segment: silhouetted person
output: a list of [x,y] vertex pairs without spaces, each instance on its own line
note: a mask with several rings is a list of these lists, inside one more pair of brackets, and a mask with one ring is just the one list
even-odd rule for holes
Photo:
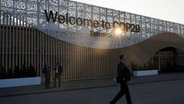
[[128,82],[131,78],[131,75],[129,70],[126,66],[125,64],[124,55],[120,55],[120,61],[117,67],[117,83],[120,83],[120,90],[117,94],[113,99],[114,100],[110,101],[110,104],[114,104],[125,94],[126,96],[127,104],[132,104],[131,98],[130,96],[129,89],[127,84],[127,80]]
[[45,82],[45,88],[48,89],[50,88],[50,70],[51,72],[49,64],[47,63],[42,70],[43,74],[44,74]]
[[61,65],[59,64],[61,63],[57,63],[56,67],[54,68],[55,72],[54,85],[55,88],[56,86],[56,81],[57,79],[59,83],[59,87],[61,87],[61,80],[62,70],[63,70]]

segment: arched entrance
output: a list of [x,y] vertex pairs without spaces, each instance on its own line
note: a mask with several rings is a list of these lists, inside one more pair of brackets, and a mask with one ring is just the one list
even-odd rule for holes
[[[180,71],[184,71],[184,38],[174,33],[160,33],[162,34],[158,34],[146,40],[128,47],[124,48],[123,49],[122,51],[126,57],[126,62],[128,62],[130,67],[131,67],[131,63],[135,64],[140,66],[145,65],[153,67],[154,69],[158,69],[159,72],[169,72]],[[169,69],[170,67],[170,71]]]
[[152,59],[154,63],[158,69],[158,71],[162,73],[173,72],[184,71],[184,52],[181,50],[174,47],[166,47],[161,49],[155,53]]

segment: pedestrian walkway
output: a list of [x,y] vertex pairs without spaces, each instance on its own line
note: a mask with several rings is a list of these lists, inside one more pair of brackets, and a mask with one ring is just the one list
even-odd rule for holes
[[[62,88],[56,88],[44,89],[44,86],[40,85],[29,86],[15,87],[4,88],[0,88],[0,97],[15,96],[25,95],[32,94],[46,93],[62,91],[68,91],[75,90],[88,89],[102,87],[110,87],[119,85],[112,79],[114,78],[109,78],[107,79],[102,79],[86,80],[68,81],[63,81],[61,87]],[[161,74],[153,76],[134,77],[132,77],[132,79],[129,83],[130,85],[137,84],[150,83],[166,81],[175,80],[180,80],[184,79],[184,73],[182,72],[178,73],[173,73]]]

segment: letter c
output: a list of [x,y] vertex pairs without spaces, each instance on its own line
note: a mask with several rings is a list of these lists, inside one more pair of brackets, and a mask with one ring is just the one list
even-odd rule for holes
[[76,24],[75,23],[75,17],[70,17],[69,19],[69,23],[72,25]]

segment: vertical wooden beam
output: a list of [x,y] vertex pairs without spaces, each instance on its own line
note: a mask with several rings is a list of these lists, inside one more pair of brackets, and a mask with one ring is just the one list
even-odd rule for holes
[[21,33],[20,20],[20,18],[22,17],[18,16],[17,21],[17,25],[18,29],[17,27],[18,31],[18,35],[17,33],[18,37],[18,58],[19,66],[22,67],[21,53],[22,49],[21,51],[21,41],[22,43],[21,37]]
[[8,61],[8,50],[9,46],[8,41],[9,36],[7,35],[9,35],[8,32],[9,34],[8,29],[8,15],[6,12],[5,17],[5,27],[6,25],[5,30],[5,40],[4,38],[5,42],[5,67],[8,71],[9,68]]
[[14,71],[12,63],[14,62],[12,62],[13,60],[12,61],[13,51],[12,53],[13,47],[13,40],[12,42],[13,38],[12,40],[13,35],[12,30],[12,17],[13,16],[9,15],[9,31],[8,29],[9,33],[9,40],[8,38],[9,44],[9,65],[10,71],[11,69],[13,73]]
[[[3,48],[2,44],[3,46],[3,42],[2,31],[2,22],[1,24],[2,20],[1,22],[2,17],[1,19],[2,15],[1,8],[0,6],[0,45],[1,43],[0,48],[0,67],[4,66],[2,64],[3,59],[2,61],[2,53],[3,55],[2,51],[3,49],[1,48]],[[0,2],[1,4],[1,0]]]
[[12,66],[15,71],[15,65],[16,67],[15,60],[15,56],[16,54],[15,55],[16,51],[16,42],[15,38],[16,40],[15,36],[16,38],[15,34],[16,36],[15,27],[15,18],[16,17],[12,16],[12,50],[13,48],[12,53]]

